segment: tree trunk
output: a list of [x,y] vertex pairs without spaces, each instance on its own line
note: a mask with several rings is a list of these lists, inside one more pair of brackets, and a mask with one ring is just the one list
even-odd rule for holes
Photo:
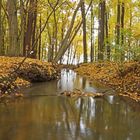
[[47,27],[48,39],[49,39],[48,44],[48,62],[51,62],[53,57],[52,46],[52,41],[51,34],[49,29],[50,29],[49,23],[47,23]]
[[78,11],[81,6],[82,2],[82,0],[80,0],[80,1],[77,6],[72,17],[72,19],[68,30],[64,39],[62,40],[59,50],[54,59],[55,62],[58,62],[64,54],[66,51],[67,50],[69,41],[68,41],[73,27],[76,16]]
[[[131,36],[129,36],[128,43],[128,49],[129,47],[128,53],[128,57],[127,55],[128,59],[129,60],[130,60],[132,56],[131,57],[131,53],[134,53],[132,52],[131,51]],[[132,7],[130,7],[130,11],[129,16],[130,14],[129,24],[130,32],[132,32],[132,24],[133,18],[132,11]]]
[[121,61],[124,61],[125,57],[124,44],[124,20],[125,10],[125,6],[123,2],[121,8],[122,8],[121,11],[122,9],[121,16],[121,47],[123,47],[123,50],[121,56]]
[[[40,35],[39,40],[38,53],[38,57],[40,61],[42,57],[41,56],[41,46],[42,36]],[[41,34],[41,28],[42,24],[41,13],[40,15],[39,26],[39,30],[40,34]]]
[[[120,44],[120,16],[121,18],[120,11],[120,1],[118,0],[117,11],[117,18],[116,31],[116,45],[119,46]],[[116,47],[116,49],[117,49],[117,48]]]
[[109,16],[107,12],[106,13],[106,29],[105,27],[106,31],[106,41],[107,39],[106,44],[107,52],[106,50],[107,54],[107,59],[110,60],[110,49],[109,38],[108,29],[109,31],[108,26],[108,18]]
[[93,4],[91,4],[91,43],[90,56],[90,61],[93,62],[94,60],[94,22],[93,9]]
[[23,0],[20,0],[20,11],[21,21],[21,25],[20,26],[21,30],[20,43],[20,55],[23,56],[23,52],[24,42],[24,37],[25,31],[26,21],[26,17],[24,8],[24,4]]
[[9,56],[18,56],[19,54],[18,38],[18,28],[17,13],[17,7],[16,9],[17,0],[7,0],[7,7],[8,15],[9,19],[8,17],[9,29],[9,39],[10,43],[9,45],[8,52]]
[[30,53],[32,43],[32,39],[33,29],[34,15],[34,0],[30,0],[29,3],[28,17],[27,20],[27,28],[25,33],[24,42],[24,50],[23,51],[25,57],[28,53],[29,51]]
[[98,58],[99,60],[103,60],[104,54],[104,33],[105,35],[104,30],[105,26],[104,28],[105,24],[105,0],[104,0],[100,2],[99,5],[99,26],[98,41]]
[[3,39],[4,41],[3,29],[2,16],[2,0],[0,0],[0,55],[4,55],[4,44]]
[[1,9],[2,4],[2,0],[0,0],[0,55],[2,55],[2,44],[3,46],[2,41],[2,18],[1,20],[2,16],[2,7]]
[[[33,26],[32,39],[32,45],[33,47],[36,37],[36,30],[37,16],[37,0],[34,0],[34,6],[33,19]],[[33,53],[31,57],[33,58],[37,58],[37,42],[36,45],[35,45]]]
[[81,11],[82,17],[83,31],[83,53],[84,57],[83,55],[83,60],[86,64],[87,60],[87,56],[88,58],[87,53],[87,45],[86,32],[86,21],[85,8],[85,4],[84,0],[82,0]]

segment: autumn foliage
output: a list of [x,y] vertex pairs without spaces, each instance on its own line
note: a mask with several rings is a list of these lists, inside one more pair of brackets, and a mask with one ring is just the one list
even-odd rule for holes
[[0,74],[0,94],[6,93],[10,93],[14,90],[22,86],[26,86],[30,85],[30,82],[41,82],[51,80],[56,78],[57,76],[57,72],[55,68],[51,63],[43,62],[40,61],[35,59],[26,59],[26,60],[20,68],[16,73],[14,73],[15,69],[19,66],[20,62],[24,59],[21,57],[20,58],[14,57],[0,57],[0,67],[1,65]]
[[96,80],[116,90],[119,95],[127,96],[137,101],[140,101],[140,63],[138,62],[127,62],[121,63],[109,62],[106,62],[102,63],[97,63],[83,64],[78,68],[76,70],[79,74],[83,75],[91,79],[92,80]]

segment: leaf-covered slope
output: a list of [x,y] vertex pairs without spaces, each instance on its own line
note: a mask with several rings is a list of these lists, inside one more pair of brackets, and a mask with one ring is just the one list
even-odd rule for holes
[[[0,68],[1,66],[0,73],[0,93],[5,92],[11,92],[13,88],[14,89],[22,86],[29,85],[31,81],[32,82],[39,82],[51,80],[56,78],[57,76],[57,71],[55,67],[50,63],[44,62],[34,59],[27,58],[26,60],[17,72],[15,75],[14,70],[18,67],[20,63],[23,59],[22,57],[0,57]],[[16,81],[14,81],[15,76],[17,76],[17,77]]]
[[121,63],[105,62],[103,63],[97,63],[83,64],[78,68],[76,70],[79,74],[83,75],[93,80],[96,80],[101,82],[104,84],[113,88],[120,94],[124,96],[127,96],[137,101],[140,101],[140,63],[138,62],[129,62]]

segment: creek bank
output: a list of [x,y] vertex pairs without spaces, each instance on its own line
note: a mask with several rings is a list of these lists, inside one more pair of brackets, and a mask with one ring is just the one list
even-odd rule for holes
[[126,62],[122,63],[108,62],[97,62],[93,63],[86,63],[79,65],[79,67],[74,70],[79,74],[88,78],[91,80],[96,80],[105,85],[112,88],[112,89],[116,90],[116,91],[119,95],[128,97],[138,102],[140,101],[140,62]]
[[[58,77],[58,73],[57,66],[47,62],[43,62],[36,59],[27,58],[23,64],[20,68],[16,73],[15,75],[14,70],[17,68],[24,58],[20,57],[7,57],[1,56],[0,59],[0,68],[1,66],[0,73],[0,97],[2,98],[6,96],[4,95],[8,95],[8,98],[10,94],[13,93],[22,87],[26,87],[31,85],[31,83],[36,82],[43,82],[55,79]],[[15,94],[17,96],[21,95],[19,93],[19,95]]]

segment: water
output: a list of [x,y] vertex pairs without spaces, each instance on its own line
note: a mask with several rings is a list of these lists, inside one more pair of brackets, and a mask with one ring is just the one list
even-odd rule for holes
[[[117,96],[111,95],[112,91],[95,82],[93,83],[91,82],[71,71],[67,72],[63,71],[61,76],[61,80],[44,83],[36,84],[31,88],[24,90],[25,94],[25,98],[21,100],[17,100],[12,103],[8,105],[0,104],[0,140],[140,140],[140,105],[137,103],[135,103],[128,99],[124,99]],[[100,99],[86,98],[71,98],[59,96],[54,96],[65,90],[72,90],[76,88],[86,91],[101,92],[105,92],[106,96]]]

